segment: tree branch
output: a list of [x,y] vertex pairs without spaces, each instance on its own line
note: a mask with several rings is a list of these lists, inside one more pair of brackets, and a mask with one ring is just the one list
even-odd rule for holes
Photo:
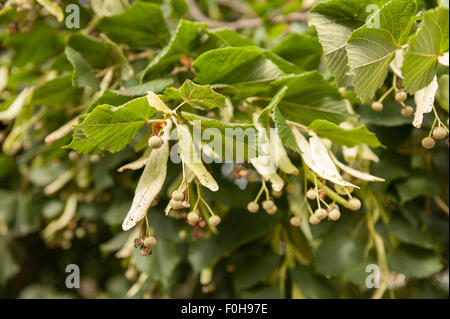
[[[258,27],[262,25],[264,21],[260,18],[240,19],[232,22],[218,21],[211,19],[205,15],[203,13],[197,5],[195,0],[185,0],[189,8],[189,13],[192,18],[197,21],[206,23],[210,28],[226,28],[235,31],[246,28],[246,29]],[[287,15],[275,15],[268,20],[274,24],[290,23],[296,21],[306,21],[308,17],[308,13],[304,12],[294,12]]]

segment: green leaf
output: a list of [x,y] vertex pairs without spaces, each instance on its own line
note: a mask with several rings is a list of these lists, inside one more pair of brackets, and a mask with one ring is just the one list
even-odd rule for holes
[[331,1],[321,2],[314,6],[310,13],[309,24],[316,27],[320,43],[322,44],[328,68],[340,85],[344,85],[350,82],[350,77],[346,74],[349,72],[347,52],[346,51],[347,41],[353,31],[363,25],[367,16],[366,10],[367,6],[375,2],[371,0],[333,0]]
[[6,282],[20,271],[20,266],[14,258],[11,252],[10,246],[6,236],[0,236],[0,251],[2,251],[2,257],[0,261],[0,285],[3,286],[7,283]]
[[177,266],[181,260],[180,255],[174,242],[169,241],[159,238],[158,243],[152,250],[153,252],[151,256],[141,256],[138,249],[134,250],[133,257],[136,263],[136,268],[141,272],[146,273],[149,277],[151,279],[162,283],[163,287],[167,289],[172,279],[173,274]]
[[140,1],[135,3],[124,12],[116,15],[102,18],[96,25],[98,29],[107,34],[110,38],[119,43],[125,43],[135,47],[154,47],[159,48],[165,46],[169,33],[161,8],[155,4]]
[[140,82],[147,78],[153,78],[163,73],[171,70],[180,60],[185,54],[196,52],[201,45],[201,32],[206,28],[206,24],[192,22],[181,19],[176,30],[169,43],[149,64],[140,75]]
[[266,285],[266,286],[257,287],[249,290],[243,291],[241,295],[240,294],[240,298],[247,299],[278,299],[282,298],[281,296],[280,289],[277,287],[270,286]]
[[291,129],[286,122],[286,121],[278,107],[274,107],[273,117],[273,121],[274,119],[275,126],[278,130],[278,133],[281,140],[284,146],[285,146],[296,152],[301,153],[295,138],[293,134],[292,133]]
[[86,61],[94,68],[104,68],[109,65],[115,63],[111,53],[109,45],[103,41],[90,35],[79,33],[71,35],[67,41],[67,45],[82,54]]
[[184,16],[188,11],[189,9],[185,0],[170,0],[170,3],[172,7],[173,13],[175,16],[180,17]]
[[248,214],[248,212],[241,209],[235,209],[237,210],[232,210],[228,213],[219,227],[219,233],[217,236],[217,244],[220,253],[231,252],[243,245],[267,234],[276,224],[280,214],[273,215],[263,214]]
[[423,248],[432,249],[433,245],[428,241],[424,237],[421,232],[402,219],[398,217],[393,217],[390,221],[388,225],[389,230],[401,241],[405,243],[415,245]]
[[366,272],[366,267],[370,264],[374,263],[375,264],[377,262],[370,262],[368,261],[363,263],[359,263],[351,267],[347,268],[342,277],[345,280],[350,282],[354,284],[359,288],[361,292],[363,292],[369,289],[367,286],[366,281],[367,277],[370,273],[371,272]]
[[347,268],[356,264],[363,259],[363,249],[361,244],[353,239],[343,234],[334,234],[325,238],[325,239],[316,251],[316,271],[325,275],[331,275],[333,276],[343,274]]
[[251,255],[245,254],[244,260],[240,260],[236,265],[236,270],[234,274],[233,279],[234,286],[238,289],[246,289],[252,287],[266,277],[270,275],[275,272],[279,265],[280,257],[270,251],[268,252],[264,252],[264,254],[255,254],[255,253]]
[[367,130],[366,126],[361,126],[350,130],[344,129],[337,125],[326,120],[317,119],[307,127],[311,130],[317,133],[321,137],[328,138],[334,143],[340,145],[344,145],[350,147],[362,144],[366,144],[372,147],[377,147],[381,146],[381,144],[375,135],[375,134]]
[[72,105],[75,106],[78,102],[81,93],[81,89],[76,87],[72,86],[72,78],[71,74],[66,76],[58,77],[52,80],[46,82],[42,84],[35,89],[33,93],[32,99],[32,103],[47,106]]
[[402,273],[409,277],[420,278],[428,277],[438,272],[444,267],[441,263],[439,257],[432,251],[411,246],[401,245],[392,254],[388,255],[389,268],[396,272]]
[[[72,149],[80,153],[85,154],[98,154],[103,152],[100,148],[96,147],[96,146],[93,142],[88,140],[81,127],[75,127],[73,135],[72,140],[69,144],[63,147],[64,148]],[[89,106],[87,112],[88,113],[92,112],[97,106],[107,104],[113,106],[119,106],[132,100],[134,96],[119,94],[109,90],[106,91],[92,103]],[[82,123],[86,116],[84,115],[79,117],[79,123]]]
[[72,149],[82,154],[98,154],[102,153],[102,150],[98,148],[88,140],[81,128],[75,128],[74,131],[71,142],[67,145],[62,148],[67,149]]
[[164,89],[173,84],[173,79],[169,78],[163,78],[159,79],[152,80],[138,85],[128,87],[118,90],[112,90],[115,94],[130,96],[139,96],[146,95],[150,91],[157,93],[161,93]]
[[[339,123],[352,116],[347,110],[347,108],[338,90],[325,81],[321,75],[316,71],[305,73],[297,75],[287,76],[272,82],[272,85],[278,88],[285,85],[289,87],[283,99],[278,106],[283,115],[286,119],[306,125],[308,125],[318,118],[327,120],[335,123]],[[261,98],[262,102],[268,98]]]
[[48,12],[53,15],[57,18],[58,22],[62,22],[64,18],[64,14],[63,11],[60,6],[53,1],[47,0],[38,0],[36,1],[44,7],[45,7]]
[[123,94],[109,90],[105,90],[102,95],[89,105],[87,112],[88,113],[92,112],[95,108],[96,107],[100,105],[106,104],[114,106],[118,106],[128,102],[133,99],[132,95]]
[[126,145],[132,141],[147,122],[157,114],[157,110],[149,105],[146,97],[140,97],[118,107],[111,106],[106,104],[97,106],[94,110],[85,117],[82,123],[77,125],[83,132],[86,136],[89,142],[102,150],[108,151],[112,153],[122,150]]
[[118,45],[110,40],[103,34],[102,35],[103,40],[98,39],[86,34],[77,33],[69,37],[67,45],[79,52],[94,69],[103,69],[109,66],[120,64],[121,66],[121,75],[123,79],[127,79],[133,75],[133,71],[130,66],[126,57]]
[[449,112],[449,76],[448,74],[444,74],[438,78],[438,90],[436,94],[436,97],[442,109],[447,110],[445,111]]
[[[56,32],[56,30],[43,22],[37,22],[29,32],[19,32],[7,37],[2,37],[2,46],[6,48],[11,48],[15,50],[15,53],[12,61],[15,66],[22,67],[31,62],[32,64],[43,61],[48,58],[61,52],[64,48],[64,39],[62,34]],[[1,25],[4,25],[3,20]]]
[[[360,116],[361,121],[368,125],[374,125],[386,127],[391,127],[400,126],[412,123],[412,117],[405,117],[401,115],[401,108],[397,101],[393,99],[385,99],[383,102],[384,107],[382,112],[377,112],[372,109],[370,105],[366,104],[360,106],[357,111]],[[414,103],[413,98],[409,98],[405,103],[414,107]]]
[[302,294],[309,298],[316,299],[328,299],[337,297],[333,289],[329,283],[326,278],[319,276],[315,273],[311,267],[301,265],[297,265],[291,272],[292,280],[300,290]]
[[65,50],[66,55],[68,59],[72,65],[74,70],[73,72],[72,79],[73,85],[78,86],[90,88],[94,91],[98,91],[100,88],[99,82],[95,76],[94,72],[92,68],[79,52],[67,46]]
[[316,38],[306,33],[302,34],[294,33],[288,36],[276,46],[272,50],[272,52],[285,59],[293,63],[303,70],[313,70],[318,68],[322,52],[322,47]]
[[194,273],[198,274],[203,269],[210,266],[214,259],[218,257],[219,255],[218,247],[216,241],[210,238],[206,239],[200,238],[198,241],[189,246],[188,259],[193,269]]
[[283,86],[276,94],[271,100],[269,104],[265,107],[261,113],[258,118],[258,122],[261,123],[265,128],[269,127],[269,120],[270,122],[269,116],[270,114],[279,103],[285,95],[287,91],[287,86]]
[[252,215],[240,208],[230,210],[224,218],[219,227],[219,231],[218,235],[207,239],[201,239],[189,248],[189,254],[188,258],[195,272],[199,272],[204,268],[208,267],[217,259],[221,257],[226,253],[230,253],[243,245],[263,236],[275,226],[279,216],[264,214],[258,214]]
[[448,8],[435,8],[437,9],[427,11],[423,16],[424,20],[420,29],[410,39],[404,54],[404,61],[402,67],[402,73],[404,77],[404,86],[406,91],[411,94],[427,86],[433,79],[436,74],[439,65],[438,58],[445,52],[449,51],[449,12]]
[[172,88],[167,88],[164,94],[168,98],[172,100],[176,100],[189,105],[195,108],[205,110],[205,109],[222,108],[226,107],[226,101],[224,96],[220,94],[213,91],[209,85],[198,85],[191,81],[192,80],[187,79],[180,88],[176,89]]
[[[180,116],[189,121],[194,121],[194,128],[198,129],[197,123],[200,123],[202,131],[209,128],[214,128],[219,131],[213,131],[211,130],[207,133],[215,133],[207,136],[211,139],[208,144],[212,147],[217,154],[224,158],[226,150],[233,149],[233,153],[232,155],[236,157],[237,153],[243,152],[244,159],[248,160],[258,155],[258,134],[256,128],[251,124],[227,123],[215,119],[194,114],[182,111]],[[220,149],[214,148],[217,145]]]
[[363,101],[369,101],[374,97],[375,93],[382,85],[387,75],[390,63],[397,49],[403,45],[415,19],[415,14],[416,6],[414,1],[406,0],[392,0],[382,7],[376,14],[375,21],[379,19],[379,27],[373,27],[367,24],[360,28],[354,31],[348,41],[347,50],[350,68],[354,76],[353,83],[357,96]]
[[195,81],[201,84],[245,84],[247,85],[264,81],[271,81],[290,73],[297,73],[299,70],[293,65],[270,52],[256,47],[231,47],[211,50],[203,54],[194,61],[193,66],[197,73]]
[[238,33],[228,29],[218,29],[216,30],[208,31],[208,33],[215,36],[220,39],[220,41],[227,45],[228,46],[233,47],[250,46],[254,45],[253,41],[250,39]]
[[441,192],[440,188],[432,176],[427,172],[416,172],[418,171],[412,173],[410,177],[396,184],[396,188],[399,194],[400,198],[402,204],[421,196],[432,196]]

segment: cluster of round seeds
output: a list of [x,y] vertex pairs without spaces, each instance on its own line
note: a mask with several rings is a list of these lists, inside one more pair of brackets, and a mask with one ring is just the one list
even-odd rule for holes
[[[407,94],[403,89],[399,89],[395,88],[396,92],[395,95],[395,100],[399,103],[400,103],[402,107],[400,112],[402,116],[407,117],[411,116],[412,115],[414,111],[413,107],[409,106],[404,103],[407,99],[408,95]],[[383,96],[380,100],[372,102],[371,107],[375,112],[380,112],[382,111],[384,107],[382,101],[387,96]],[[388,93],[394,88],[391,88]]]
[[326,210],[322,208],[317,209],[309,218],[309,222],[314,225],[318,224],[323,220],[327,218],[332,221],[336,221],[340,218],[341,214],[339,208],[340,207],[335,204],[333,204],[329,206],[328,210]]
[[277,207],[273,201],[271,200],[266,200],[262,202],[262,206],[265,211],[270,215],[272,215],[276,213],[277,211]]
[[409,117],[413,114],[414,110],[412,106],[407,105],[403,102],[405,102],[407,98],[407,94],[403,89],[399,89],[401,90],[398,90],[395,96],[395,100],[400,103],[402,107],[400,112],[403,117]]
[[152,254],[152,248],[156,246],[157,242],[157,241],[156,237],[152,236],[143,236],[145,237],[136,238],[134,241],[134,245],[136,248],[140,247],[140,254],[143,256],[148,256]]
[[[278,209],[273,200],[268,199],[263,201],[262,204],[263,209],[268,213],[266,214],[272,215],[276,213]],[[247,209],[250,213],[254,213],[258,212],[260,208],[259,204],[255,201],[251,201],[247,206]]]
[[426,137],[422,140],[422,146],[426,149],[432,149],[436,144],[436,140],[443,139],[447,136],[447,131],[445,127],[439,126],[434,128],[432,132],[432,136]]
[[191,226],[195,226],[197,225],[201,227],[203,227],[207,224],[206,223],[200,215],[199,211],[197,209],[196,211],[192,211],[187,214],[186,222]]
[[175,210],[189,208],[190,206],[189,202],[188,202],[184,200],[185,196],[184,197],[184,192],[177,190],[176,190],[172,193],[172,197],[170,201],[169,202],[170,207]]

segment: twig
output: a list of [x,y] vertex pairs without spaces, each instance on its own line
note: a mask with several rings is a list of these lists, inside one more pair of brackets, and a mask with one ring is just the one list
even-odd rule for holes
[[449,215],[449,208],[445,203],[440,197],[436,195],[437,196],[433,196],[433,199],[438,207],[445,213],[448,215]]
[[278,24],[289,23],[297,21],[307,21],[308,17],[308,13],[306,12],[295,12],[285,15],[276,15],[270,18],[270,22],[274,24]]
[[294,127],[305,133],[310,133],[310,130],[305,126],[299,123],[288,120],[286,120],[286,122],[289,126]]
[[256,15],[255,13],[248,4],[242,1],[236,0],[216,0],[217,3],[223,6],[226,6],[239,13],[244,14],[250,15],[254,17]]
[[[264,21],[260,18],[241,19],[231,22],[219,21],[213,20],[204,15],[194,0],[186,0],[189,8],[189,13],[192,18],[197,21],[206,23],[211,28],[226,28],[234,31],[246,28],[246,29],[258,27],[262,25]],[[295,12],[285,16],[281,15],[277,15],[270,18],[269,19],[270,22],[276,24],[293,22],[294,21],[305,21],[309,15],[305,12]],[[231,7],[231,4],[228,5]]]

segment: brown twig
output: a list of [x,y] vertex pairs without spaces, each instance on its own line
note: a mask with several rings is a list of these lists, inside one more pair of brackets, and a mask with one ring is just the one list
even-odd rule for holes
[[[263,24],[263,20],[259,18],[240,19],[232,22],[219,21],[213,20],[204,15],[194,0],[186,0],[189,8],[189,13],[192,18],[197,21],[206,23],[210,28],[226,28],[234,31],[246,28],[255,28],[260,26]],[[295,12],[285,16],[281,15],[277,15],[270,18],[270,22],[276,24],[285,23],[289,23],[295,21],[305,21],[308,16],[306,12]]]
[[438,207],[445,213],[448,215],[449,215],[449,208],[445,202],[438,196],[433,196],[433,199]]

